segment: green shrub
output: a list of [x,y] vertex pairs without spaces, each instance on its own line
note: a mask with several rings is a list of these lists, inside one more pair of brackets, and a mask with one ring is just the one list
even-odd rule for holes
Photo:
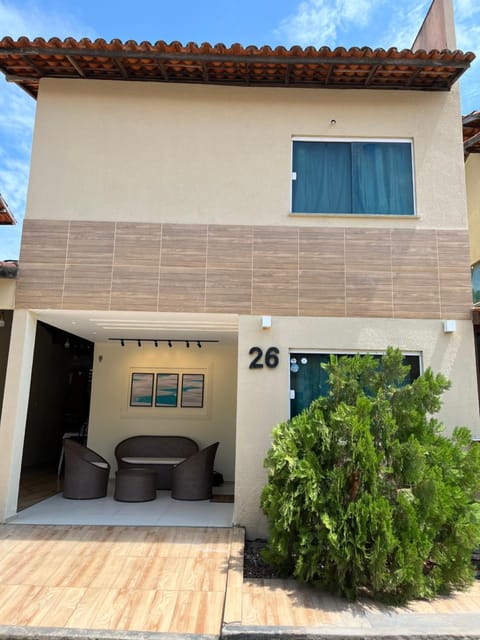
[[480,445],[473,445],[468,428],[456,427],[451,438],[442,436],[443,426],[433,416],[441,406],[440,395],[450,386],[445,377],[428,370],[410,384],[403,383],[409,368],[402,365],[402,353],[390,347],[380,361],[368,356],[332,358],[326,367],[329,377],[329,394],[313,402],[304,412],[274,429],[272,446],[265,461],[270,476],[262,494],[262,507],[269,520],[270,532],[265,559],[286,574],[349,598],[365,595],[392,602],[405,602],[412,598],[429,597],[468,587],[473,579],[471,552],[480,542],[480,505],[474,500],[480,489]]

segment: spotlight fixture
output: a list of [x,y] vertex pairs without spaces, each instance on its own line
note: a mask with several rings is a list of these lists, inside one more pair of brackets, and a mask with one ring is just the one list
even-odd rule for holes
[[[190,348],[190,343],[196,344],[198,348],[202,348],[202,343],[217,343],[220,341],[218,340],[187,338],[189,339],[181,338],[171,339],[159,338],[108,338],[109,341],[115,341],[120,343],[122,347],[125,347],[127,342],[136,342],[139,348],[143,343],[152,343],[157,348],[159,347],[159,343],[166,343],[170,349],[173,347],[173,343],[181,343],[185,344],[186,348]],[[68,338],[64,346],[68,348],[70,345]]]

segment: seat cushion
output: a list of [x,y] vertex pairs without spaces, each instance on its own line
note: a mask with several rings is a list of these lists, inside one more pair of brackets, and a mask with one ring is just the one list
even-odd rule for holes
[[162,465],[176,465],[184,461],[186,459],[182,457],[121,457],[122,461],[128,464],[149,464],[153,465],[157,464]]

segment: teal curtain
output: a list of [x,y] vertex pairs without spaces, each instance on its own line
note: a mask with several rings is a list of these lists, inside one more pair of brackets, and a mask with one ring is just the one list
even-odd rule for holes
[[351,213],[352,202],[351,189],[351,158],[350,143],[295,141],[293,145],[293,170],[296,174],[296,178],[293,182],[293,211],[305,213]]
[[413,193],[411,147],[409,143],[383,143],[355,142],[352,146],[352,168],[353,213],[376,214],[407,215],[413,215]]

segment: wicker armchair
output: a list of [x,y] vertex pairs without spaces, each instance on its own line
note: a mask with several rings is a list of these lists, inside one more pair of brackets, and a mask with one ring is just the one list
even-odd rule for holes
[[179,500],[203,500],[210,499],[212,494],[213,472],[213,467],[216,453],[219,443],[217,442],[188,457],[189,458],[174,467],[172,477],[172,498]]
[[97,453],[73,440],[66,439],[64,442],[65,456],[64,490],[63,497],[70,499],[88,499],[101,498],[106,496],[110,467],[109,463]]

